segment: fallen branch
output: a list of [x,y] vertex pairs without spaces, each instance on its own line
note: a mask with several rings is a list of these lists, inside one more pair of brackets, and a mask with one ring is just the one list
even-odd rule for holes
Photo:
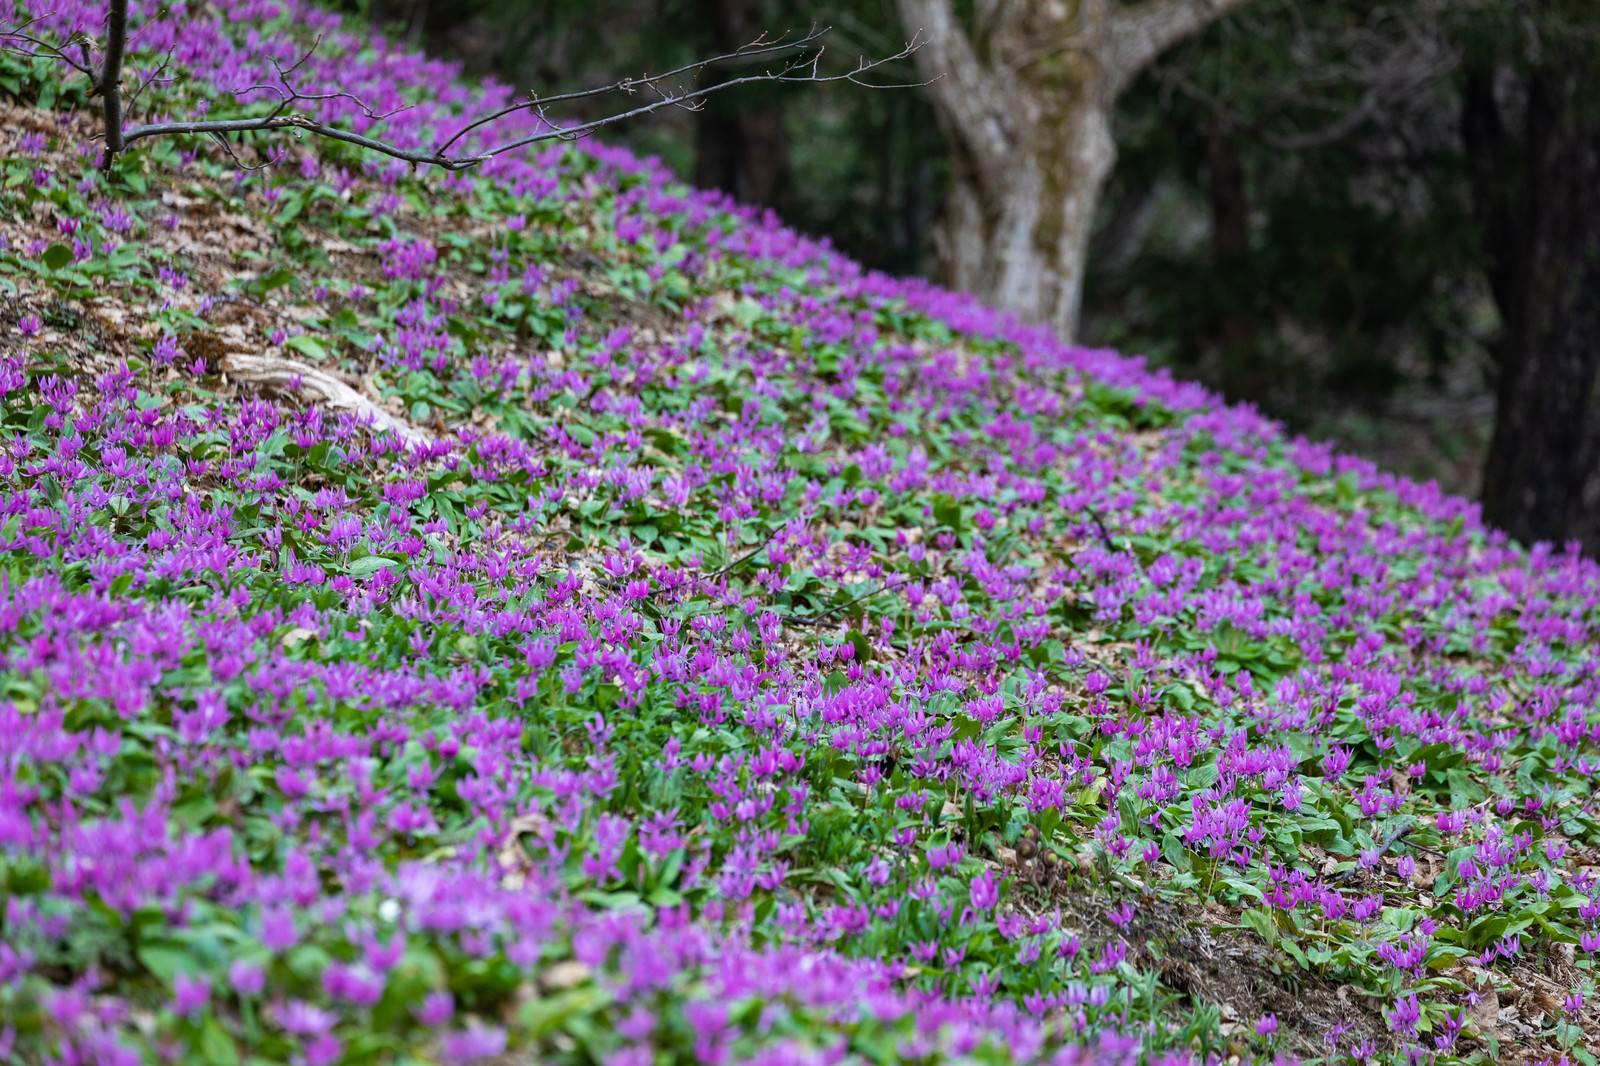
[[885,581],[875,588],[820,611],[808,614],[790,616],[786,621],[795,625],[819,625],[827,619],[865,600],[890,590],[902,587],[900,583]]
[[375,430],[392,432],[409,445],[433,443],[433,437],[425,431],[384,411],[369,398],[338,378],[310,364],[275,356],[238,352],[223,356],[221,370],[234,379],[280,388],[318,399],[331,407],[352,411]]
[[774,528],[755,546],[710,574],[708,578],[713,580],[738,568],[764,551],[781,530],[782,525]]

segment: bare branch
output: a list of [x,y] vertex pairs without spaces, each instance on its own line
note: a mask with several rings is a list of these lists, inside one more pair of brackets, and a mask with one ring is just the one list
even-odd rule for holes
[[[173,54],[170,49],[164,56],[158,67],[131,93],[127,102],[127,109],[131,112],[144,92],[157,81],[162,79],[162,75],[167,71]],[[164,79],[168,82],[173,79]]]
[[557,139],[569,140],[579,138],[607,126],[688,102],[695,104],[714,94],[742,85],[760,82],[802,82],[820,84],[845,81],[864,87],[889,88],[900,86],[879,86],[860,80],[862,76],[890,63],[910,57],[921,47],[921,40],[914,38],[897,52],[873,61],[862,60],[852,71],[833,75],[821,75],[817,68],[820,52],[808,61],[788,66],[777,71],[739,77],[688,91],[664,95],[648,104],[577,125],[533,134],[491,149],[479,156],[469,158],[469,164],[484,161],[542,141]]
[[[88,44],[81,40],[77,41],[83,53],[83,61],[75,60],[66,50],[66,46],[59,46],[24,32],[36,21],[37,17],[29,16],[12,29],[0,30],[0,47],[26,55],[38,55],[42,52],[48,58],[59,59],[89,78],[93,86],[95,75],[88,52]],[[10,41],[20,41],[42,51],[33,51],[8,43]],[[75,42],[68,40],[69,45]]]
[[1144,0],[1136,6],[1117,10],[1113,16],[1110,31],[1110,53],[1108,66],[1113,94],[1117,93],[1162,53],[1248,1],[1244,0]]
[[282,67],[275,58],[270,59],[281,81],[287,82],[288,76],[296,71],[307,62],[320,46],[323,40],[323,34],[319,32],[311,44],[294,63],[287,68]]
[[365,395],[325,370],[304,362],[261,353],[229,352],[223,357],[220,369],[230,377],[274,388],[288,388],[298,394],[319,399],[331,406],[351,411],[377,432],[390,431],[407,444],[430,444],[433,438],[425,431],[388,413]]
[[381,120],[411,109],[412,105],[403,104],[384,112],[377,112],[361,98],[347,91],[307,92],[300,89],[289,78],[299,68],[320,48],[323,38],[320,33],[313,43],[296,61],[286,68],[273,59],[271,61],[278,78],[278,84],[258,83],[232,90],[232,95],[239,98],[256,91],[271,91],[279,97],[279,104],[265,117],[274,118],[282,114],[294,103],[336,100],[347,100],[354,104],[368,119]]
[[124,146],[139,140],[161,136],[204,135],[294,129],[350,144],[413,164],[438,166],[450,170],[463,170],[483,162],[485,157],[471,157],[456,159],[440,157],[431,152],[408,150],[297,115],[278,115],[258,118],[157,123],[133,127],[125,131],[122,139]]
[[529,98],[481,116],[459,130],[437,148],[441,156],[472,130],[522,110],[541,109],[554,104],[620,92],[630,94],[641,86],[658,87],[662,81],[689,74],[697,74],[707,67],[737,59],[748,59],[804,49],[816,43],[829,32],[829,28],[813,26],[806,34],[789,42],[783,38],[770,42],[763,35],[731,52],[707,58],[655,75],[646,75],[639,78],[623,78],[609,85],[543,97],[530,91]]
[[270,155],[261,162],[254,165],[245,164],[239,157],[225,135],[221,133],[212,133],[208,136],[219,145],[230,158],[238,169],[247,172],[254,172],[264,170],[273,165],[277,160]]
[[[321,45],[321,36],[293,63],[286,67],[272,60],[279,84],[255,84],[233,91],[236,97],[263,90],[277,94],[277,104],[266,114],[248,118],[171,121],[123,127],[120,79],[127,34],[127,1],[112,0],[105,62],[99,85],[105,97],[105,151],[101,166],[108,169],[117,154],[139,140],[164,136],[213,136],[239,162],[226,138],[230,134],[291,130],[332,139],[416,165],[436,166],[451,171],[467,170],[504,154],[547,140],[575,140],[607,126],[671,107],[697,110],[708,96],[739,86],[759,82],[848,82],[868,88],[897,88],[906,86],[873,83],[865,78],[874,71],[915,54],[923,45],[917,36],[893,54],[872,61],[863,56],[852,70],[830,76],[820,73],[821,40],[829,30],[815,27],[796,39],[770,41],[764,35],[732,52],[697,61],[659,75],[623,79],[607,86],[544,97],[534,96],[476,118],[434,149],[409,149],[321,122],[291,110],[295,104],[344,99],[352,101],[368,118],[381,119],[406,108],[379,114],[354,95],[341,91],[305,92],[290,78]],[[656,98],[645,104],[571,126],[557,126],[545,111],[552,104],[616,93],[632,94],[642,87],[653,91]],[[548,128],[472,155],[448,155],[448,150],[473,131],[519,111],[531,111]],[[667,87],[667,79],[701,71],[713,64],[786,54],[792,58],[778,68],[689,89]],[[47,47],[77,67],[59,48]]]

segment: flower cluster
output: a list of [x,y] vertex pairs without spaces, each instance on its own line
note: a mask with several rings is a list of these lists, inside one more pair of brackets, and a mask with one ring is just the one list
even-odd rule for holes
[[[1591,977],[1600,941],[1600,831],[1591,783],[1600,761],[1600,569],[1571,550],[1511,545],[1466,502],[1388,475],[1114,353],[1066,346],[947,291],[873,274],[725,199],[684,189],[658,165],[595,143],[497,159],[479,174],[419,177],[333,143],[259,174],[152,146],[100,176],[74,148],[83,122],[36,107],[0,135],[0,286],[22,305],[0,353],[0,1051],[25,1062],[474,1061],[510,1054],[555,1061],[1200,1061],[1216,1053],[1453,1062],[1496,1040],[1567,1055],[1597,1030]],[[300,83],[351,92],[382,113],[386,139],[421,146],[510,96],[296,2],[239,0],[200,8],[135,4],[132,74],[152,79],[152,108],[223,113],[321,34]],[[66,71],[5,56],[0,72],[45,105],[85,101]],[[96,35],[100,5],[61,0],[28,32]],[[1547,1014],[1475,1011],[1496,991],[1554,989]],[[308,101],[322,120],[371,129],[347,96]],[[365,400],[301,378],[313,368]],[[297,369],[262,379],[261,355]]]

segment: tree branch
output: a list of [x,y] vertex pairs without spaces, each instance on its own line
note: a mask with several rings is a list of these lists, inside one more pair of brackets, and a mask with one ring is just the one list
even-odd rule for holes
[[646,75],[639,78],[623,78],[609,85],[543,97],[531,91],[528,100],[517,102],[477,118],[459,130],[437,148],[440,154],[447,151],[464,136],[477,128],[521,110],[534,109],[540,110],[554,104],[618,92],[631,93],[641,86],[654,86],[665,80],[691,73],[698,74],[704,67],[738,58],[751,58],[801,50],[817,43],[830,29],[814,27],[804,35],[792,41],[767,42],[764,35],[732,52],[708,58],[656,75]]
[[[441,157],[430,151],[409,150],[296,115],[277,115],[257,118],[157,123],[132,127],[122,132],[121,143],[124,148],[139,140],[162,136],[203,135],[224,135],[232,133],[294,129],[346,143],[417,165],[434,165],[449,170],[463,170],[482,163],[488,156],[476,156],[456,159]],[[110,150],[110,140],[108,135],[108,154]]]
[[[903,84],[881,84],[865,80],[867,74],[917,53],[923,44],[915,35],[901,50],[873,61],[862,57],[853,69],[829,76],[819,72],[823,49],[819,42],[829,30],[815,27],[793,41],[769,41],[765,35],[729,53],[704,59],[661,74],[621,80],[606,86],[545,97],[536,96],[489,112],[468,123],[434,149],[408,148],[355,133],[291,111],[292,105],[341,98],[353,100],[369,118],[385,118],[346,92],[304,92],[289,78],[320,45],[320,37],[298,61],[286,68],[273,61],[280,85],[257,84],[236,91],[235,96],[264,89],[278,94],[277,104],[266,114],[248,118],[160,122],[127,127],[123,125],[120,79],[127,34],[127,0],[111,0],[106,56],[99,85],[103,93],[106,147],[101,166],[108,169],[118,154],[137,141],[160,136],[212,136],[225,145],[227,134],[294,130],[343,142],[415,165],[435,166],[454,171],[469,169],[504,154],[547,140],[575,140],[604,127],[673,106],[696,110],[708,96],[739,86],[760,82],[849,82],[867,88],[903,88]],[[559,126],[547,117],[545,109],[553,104],[618,92],[631,94],[643,86],[657,95],[648,103],[570,126]],[[471,155],[449,155],[449,150],[471,132],[519,111],[532,111],[547,128]],[[665,87],[666,79],[697,72],[714,63],[801,51],[777,68],[688,89]],[[50,48],[59,57],[77,66],[60,48]]]
[[1245,4],[1249,0],[1144,0],[1136,6],[1119,10],[1113,15],[1109,33],[1110,43],[1108,69],[1113,95],[1119,92],[1161,54],[1186,38],[1202,30],[1220,17]]
[[922,42],[915,37],[898,52],[873,61],[860,60],[854,69],[833,76],[819,73],[820,49],[808,59],[794,62],[775,72],[766,72],[731,79],[700,88],[663,95],[651,102],[632,109],[568,127],[556,127],[489,149],[480,155],[463,160],[464,165],[469,166],[539,142],[556,139],[575,140],[606,126],[646,115],[670,106],[696,105],[707,97],[737,86],[760,82],[802,82],[818,84],[847,81],[862,87],[880,89],[917,87],[925,83],[898,83],[882,85],[860,80],[865,75],[889,63],[907,58],[920,50]]
[[[81,40],[77,42],[85,53],[83,61],[75,60],[64,48],[24,32],[38,19],[30,15],[10,30],[0,30],[0,47],[25,55],[34,56],[44,53],[47,58],[54,58],[64,62],[90,79],[91,90],[95,90],[95,74],[87,53],[87,46]],[[18,41],[40,50],[35,52],[8,42]]]

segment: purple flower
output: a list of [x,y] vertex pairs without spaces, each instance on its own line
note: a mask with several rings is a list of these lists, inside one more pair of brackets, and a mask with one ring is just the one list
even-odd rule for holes
[[969,887],[969,900],[973,909],[979,912],[991,911],[997,905],[999,898],[999,885],[992,870],[986,870],[972,880]]
[[453,1013],[453,1000],[451,994],[444,990],[436,990],[428,994],[423,1001],[413,1012],[418,1022],[426,1027],[437,1027],[448,1022]]
[[1396,999],[1388,1016],[1391,1030],[1406,1035],[1414,1035],[1420,1019],[1420,1008],[1418,998],[1415,993]]
[[337,1018],[328,1011],[302,1000],[291,1000],[277,1008],[275,1013],[278,1024],[287,1032],[304,1037],[325,1034],[332,1030]]
[[265,984],[265,972],[261,966],[241,960],[237,960],[230,966],[229,979],[232,987],[241,996],[252,997],[260,994]]
[[263,910],[261,921],[261,941],[268,949],[277,952],[286,951],[297,944],[299,940],[295,925],[294,913],[290,908],[282,906],[272,906]]
[[177,1014],[187,1017],[191,1017],[205,1009],[209,1004],[211,992],[211,985],[206,979],[181,973],[175,976],[174,986],[173,1009]]
[[441,1054],[446,1063],[470,1063],[501,1054],[507,1046],[507,1034],[503,1028],[496,1026],[485,1026],[475,1023],[464,1030],[457,1030],[446,1034],[441,1041]]
[[306,1066],[331,1066],[339,1060],[342,1050],[341,1042],[330,1033],[320,1033],[306,1043],[303,1056]]
[[181,352],[174,335],[170,333],[163,333],[152,350],[152,358],[157,366],[167,366],[174,362]]

